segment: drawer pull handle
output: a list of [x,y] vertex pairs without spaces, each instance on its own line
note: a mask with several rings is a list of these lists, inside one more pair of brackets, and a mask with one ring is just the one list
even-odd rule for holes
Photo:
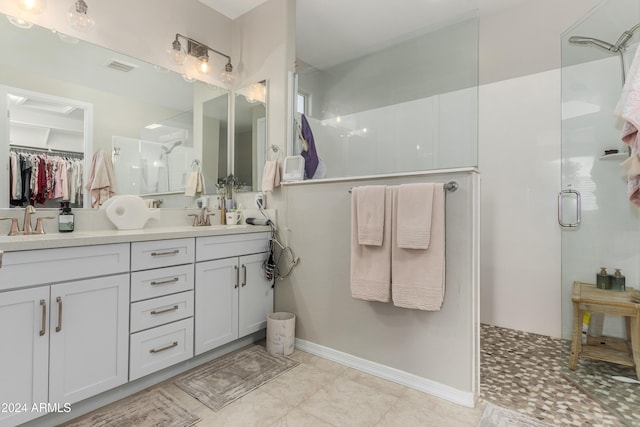
[[173,342],[173,343],[164,347],[157,349],[152,349],[148,351],[153,354],[161,352],[172,348],[178,346],[178,342],[176,341]]
[[164,252],[153,252],[152,251],[151,256],[155,257],[158,256],[163,256],[176,255],[180,253],[180,252],[177,248],[176,250]]
[[2,266],[2,260],[4,252],[3,250],[0,250],[0,269]]
[[247,269],[245,265],[243,263],[242,267],[243,271],[243,278],[242,287],[245,287],[247,283]]
[[46,331],[46,301],[43,299],[40,300],[40,305],[42,309],[42,325],[39,334],[41,336],[45,335]]
[[60,332],[62,329],[62,301],[61,297],[57,297],[56,300],[56,301],[58,305],[58,320],[56,328],[56,332]]
[[150,282],[150,285],[162,285],[166,284],[175,283],[179,281],[179,279],[178,277],[174,277],[174,278],[162,281],[154,281]]
[[179,307],[178,305],[174,305],[173,307],[158,311],[154,310],[149,313],[152,315],[156,315],[165,313],[177,310]]
[[235,270],[236,280],[234,288],[238,288],[239,286],[239,270],[237,265],[235,265],[234,268]]

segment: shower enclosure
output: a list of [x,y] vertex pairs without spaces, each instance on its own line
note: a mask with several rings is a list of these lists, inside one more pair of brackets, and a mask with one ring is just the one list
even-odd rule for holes
[[[572,287],[574,281],[596,284],[596,275],[603,266],[610,273],[619,268],[626,277],[627,287],[640,288],[640,212],[628,201],[625,171],[618,165],[629,156],[627,148],[621,141],[623,121],[613,113],[621,94],[624,79],[634,58],[640,37],[637,25],[640,21],[640,2],[636,0],[611,0],[603,2],[562,36],[562,191],[558,198],[558,218],[562,233],[562,336],[564,344],[563,375],[599,399],[603,405],[616,414],[629,425],[640,425],[640,416],[636,415],[640,397],[637,386],[614,380],[614,375],[637,379],[633,368],[581,357],[576,371],[567,369],[573,325]],[[623,317],[592,314],[589,326],[590,339],[598,344],[606,342],[604,337],[628,338]]]

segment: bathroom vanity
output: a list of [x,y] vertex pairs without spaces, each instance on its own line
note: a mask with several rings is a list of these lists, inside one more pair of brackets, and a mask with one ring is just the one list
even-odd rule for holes
[[[193,360],[195,354],[205,354],[265,328],[267,315],[273,311],[273,289],[262,270],[262,263],[268,256],[270,232],[268,227],[252,226],[213,226],[207,228],[182,227],[129,231],[103,231],[0,238],[0,250],[4,250],[0,271],[0,333],[5,343],[0,351],[1,367],[0,402],[7,405],[0,413],[0,427],[13,426],[44,415],[56,407],[62,411],[85,399],[145,377],[181,363],[187,368],[204,363],[206,359]],[[50,404],[45,411],[34,410],[34,405]]]

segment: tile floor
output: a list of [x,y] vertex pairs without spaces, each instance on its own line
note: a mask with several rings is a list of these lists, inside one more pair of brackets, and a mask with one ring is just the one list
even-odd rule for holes
[[304,352],[296,350],[291,357],[299,361],[299,365],[227,406],[218,412],[214,412],[178,388],[169,380],[158,385],[177,399],[189,410],[202,419],[195,427],[240,426],[304,427],[309,426],[388,427],[392,426],[411,427],[425,426],[450,427],[477,426],[487,402],[519,411],[553,425],[566,426],[607,426],[618,427],[623,425],[617,418],[560,375],[562,352],[556,342],[547,337],[483,325],[481,329],[481,398],[476,408],[466,408],[379,378],[361,372]]

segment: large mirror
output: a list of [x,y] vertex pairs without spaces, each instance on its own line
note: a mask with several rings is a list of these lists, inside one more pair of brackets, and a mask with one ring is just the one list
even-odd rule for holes
[[[112,158],[116,170],[117,194],[160,194],[184,192],[184,175],[197,163],[210,183],[211,192],[215,192],[215,181],[227,174],[227,141],[228,91],[203,82],[184,78],[179,74],[89,43],[40,27],[21,28],[6,19],[0,19],[0,37],[11,42],[0,45],[0,84],[36,95],[40,116],[52,99],[63,99],[86,106],[88,110],[58,108],[56,122],[81,120],[73,126],[89,130],[81,136],[82,142],[77,144],[80,132],[65,132],[64,127],[57,128],[30,118],[32,131],[57,136],[56,140],[27,138],[24,129],[17,133],[17,126],[3,121],[0,126],[4,137],[0,144],[0,156],[7,164],[2,167],[2,182],[9,182],[9,153],[21,149],[53,155],[57,150],[84,160],[85,182],[93,153],[100,148]],[[5,183],[0,191],[0,208],[10,207],[11,193]],[[3,108],[22,102],[13,95],[10,99],[5,97]],[[93,125],[87,122],[87,110],[93,111]],[[52,206],[58,206],[54,197]],[[15,146],[10,151],[9,142]]]
[[236,91],[235,96],[234,121],[234,174],[238,182],[239,189],[245,191],[261,191],[262,167],[265,163],[267,146],[266,113],[267,81],[260,81],[247,86]]

